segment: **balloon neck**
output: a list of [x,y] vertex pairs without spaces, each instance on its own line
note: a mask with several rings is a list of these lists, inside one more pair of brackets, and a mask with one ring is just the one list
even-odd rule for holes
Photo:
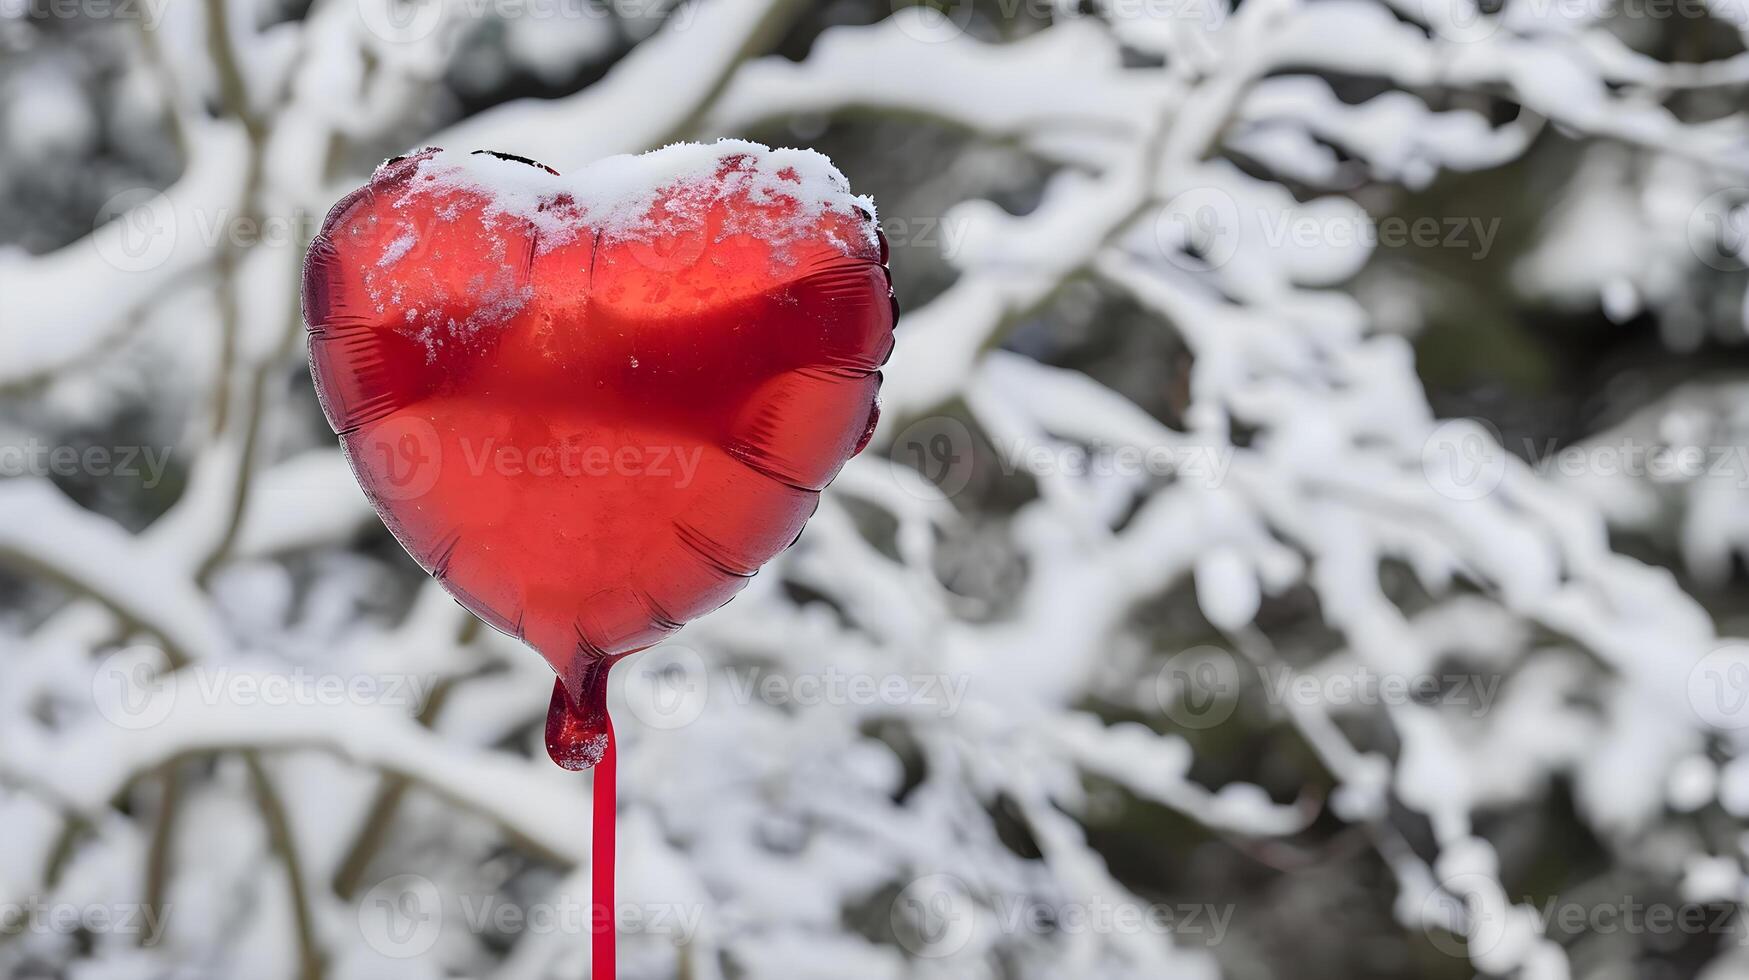
[[546,747],[553,761],[565,770],[579,771],[591,768],[601,762],[610,745],[612,733],[607,704],[607,688],[609,671],[617,658],[589,658],[555,681],[545,732]]

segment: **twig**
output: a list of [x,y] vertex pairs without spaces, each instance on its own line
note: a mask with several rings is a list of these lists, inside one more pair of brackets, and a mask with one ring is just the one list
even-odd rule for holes
[[326,971],[325,957],[316,939],[315,927],[297,844],[282,801],[257,752],[244,752],[243,755],[274,850],[280,857],[287,879],[290,900],[293,906],[300,957],[299,980],[321,980]]

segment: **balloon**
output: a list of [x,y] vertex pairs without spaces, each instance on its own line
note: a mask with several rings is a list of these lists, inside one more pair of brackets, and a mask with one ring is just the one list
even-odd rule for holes
[[594,765],[606,747],[605,682],[610,665],[731,599],[760,567],[798,537],[823,488],[867,441],[878,417],[877,394],[896,319],[885,246],[867,200],[850,195],[844,178],[819,154],[727,140],[604,160],[568,178],[519,157],[426,150],[390,161],[333,208],[307,255],[303,292],[312,370],[323,407],[366,494],[408,553],[482,620],[531,644],[558,672],[548,727],[549,752],[566,769]]

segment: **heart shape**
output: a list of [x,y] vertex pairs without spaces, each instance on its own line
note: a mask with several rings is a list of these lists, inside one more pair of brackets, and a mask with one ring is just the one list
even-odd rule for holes
[[311,366],[324,409],[369,500],[407,551],[473,614],[535,647],[559,673],[548,743],[560,765],[581,769],[599,759],[607,670],[617,658],[654,644],[689,620],[730,600],[760,566],[796,539],[826,485],[867,440],[878,416],[879,368],[890,354],[896,307],[872,208],[820,154],[727,140],[604,160],[569,178],[521,158],[428,150],[389,162],[333,208],[308,253],[303,284]]

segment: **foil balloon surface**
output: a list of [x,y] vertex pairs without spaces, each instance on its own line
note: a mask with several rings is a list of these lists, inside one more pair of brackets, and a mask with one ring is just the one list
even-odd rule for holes
[[891,352],[896,309],[873,209],[820,154],[727,141],[610,158],[567,177],[519,157],[428,150],[389,162],[333,209],[307,255],[303,296],[313,374],[324,409],[366,494],[409,554],[471,612],[536,649],[558,673],[547,731],[549,751],[561,766],[584,769],[599,760],[608,742],[604,687],[610,665],[729,600],[760,567],[796,539],[826,485],[874,431],[881,366]]

